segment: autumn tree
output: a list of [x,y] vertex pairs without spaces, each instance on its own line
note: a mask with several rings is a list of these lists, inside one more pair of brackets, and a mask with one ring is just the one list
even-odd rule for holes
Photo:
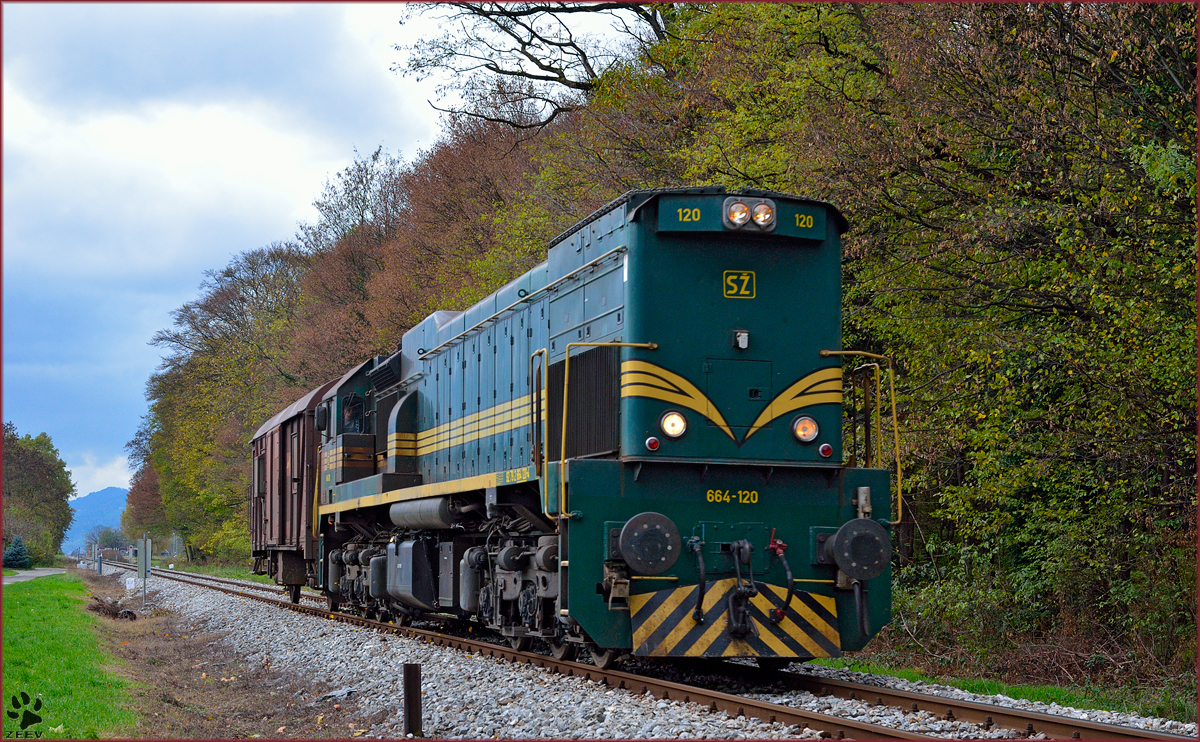
[[302,395],[309,382],[288,365],[301,280],[310,258],[296,246],[278,244],[236,256],[226,268],[209,272],[201,286],[201,297],[173,312],[174,326],[156,334],[152,342],[169,352],[146,386],[150,409],[131,448],[139,466],[148,463],[155,469],[167,522],[197,546],[212,551],[243,552],[249,547],[244,512],[249,476],[247,448],[252,433],[274,411]]
[[151,462],[147,461],[138,468],[132,479],[126,501],[126,505],[121,517],[121,529],[128,537],[135,538],[146,532],[158,537],[164,536],[169,529],[159,487],[159,477]]

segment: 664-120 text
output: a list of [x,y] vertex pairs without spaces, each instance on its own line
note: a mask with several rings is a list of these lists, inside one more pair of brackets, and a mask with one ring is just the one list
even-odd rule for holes
[[709,489],[706,493],[706,502],[717,502],[747,504],[756,504],[758,501],[758,492],[753,490],[736,490],[738,491],[715,489]]

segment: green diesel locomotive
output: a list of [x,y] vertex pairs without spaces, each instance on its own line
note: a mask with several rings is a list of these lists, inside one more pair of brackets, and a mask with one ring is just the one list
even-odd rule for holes
[[[298,600],[301,584],[321,589],[331,608],[399,622],[434,613],[478,621],[521,647],[541,638],[559,658],[585,649],[604,667],[626,654],[655,657],[754,657],[773,665],[860,649],[890,618],[890,472],[876,467],[880,437],[869,414],[844,420],[842,351],[840,245],[846,219],[828,203],[770,192],[697,188],[630,192],[553,240],[547,261],[463,312],[438,311],[407,332],[396,354],[369,359],[275,415],[254,435],[250,516],[256,573],[270,574]],[[843,428],[866,434],[865,446],[843,446]]]

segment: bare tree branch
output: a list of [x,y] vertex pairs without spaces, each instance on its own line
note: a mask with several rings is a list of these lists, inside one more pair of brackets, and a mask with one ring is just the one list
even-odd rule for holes
[[[651,46],[667,38],[671,5],[631,5],[609,2],[589,4],[558,2],[526,3],[456,3],[415,6],[408,17],[419,14],[437,18],[447,30],[443,35],[394,48],[409,55],[405,65],[392,68],[422,80],[434,74],[446,74],[452,80],[438,88],[440,106],[430,103],[437,111],[511,125],[517,129],[537,132],[563,115],[579,109],[608,70],[632,57],[644,56]],[[613,34],[606,37],[585,30],[606,21]],[[458,97],[463,103],[448,106],[445,99]]]

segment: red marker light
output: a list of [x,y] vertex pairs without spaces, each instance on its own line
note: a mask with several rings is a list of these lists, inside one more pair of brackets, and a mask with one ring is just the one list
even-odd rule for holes
[[655,437],[652,436],[646,439],[645,444],[646,448],[650,451],[656,451],[660,446],[660,441]]
[[821,456],[827,458],[831,456],[833,452],[832,446],[826,442],[819,447],[819,452]]

